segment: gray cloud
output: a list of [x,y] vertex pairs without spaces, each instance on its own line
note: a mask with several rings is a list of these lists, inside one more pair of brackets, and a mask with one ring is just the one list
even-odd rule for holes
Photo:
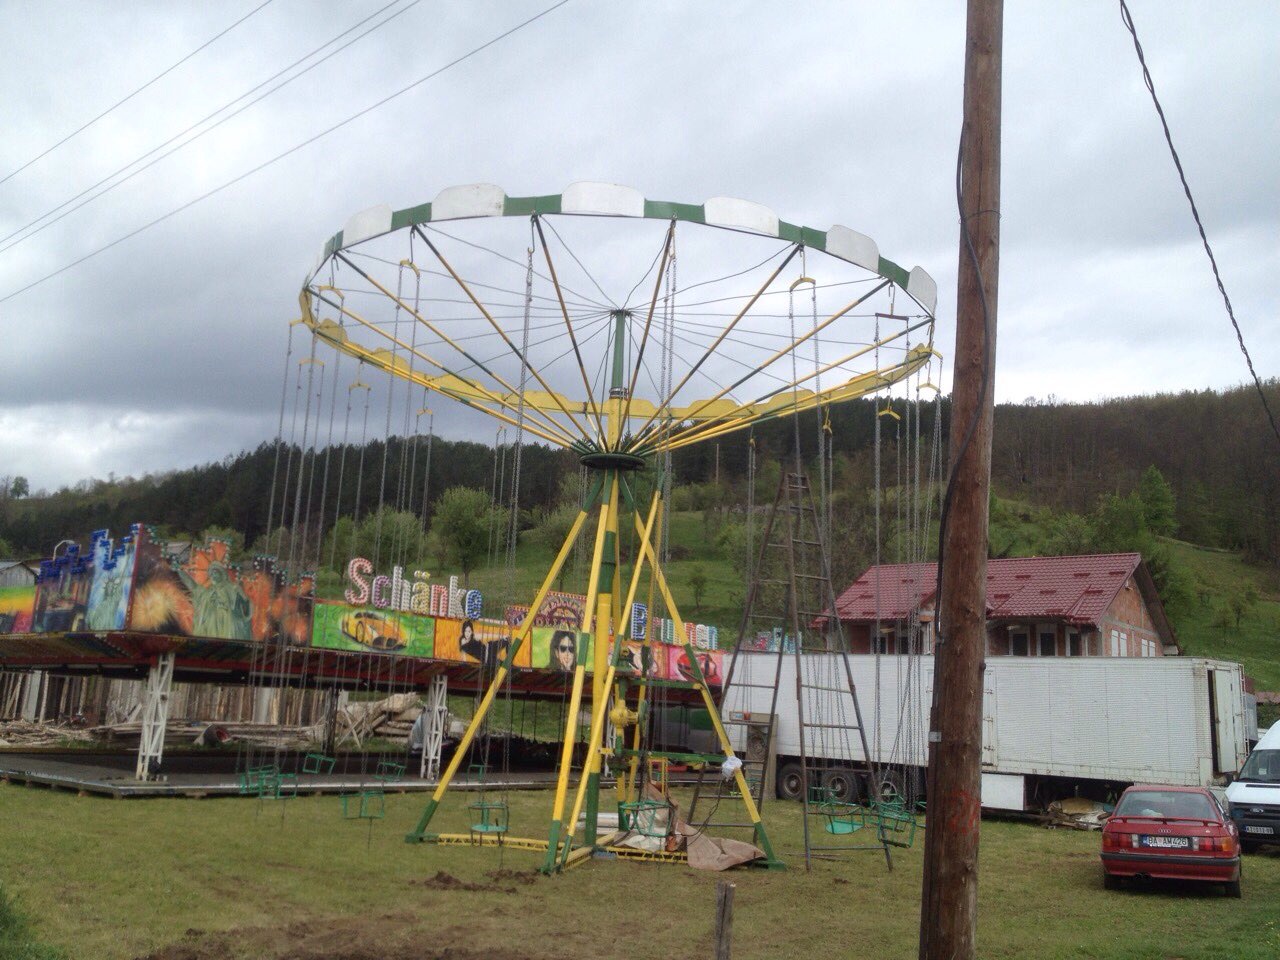
[[[635,186],[650,197],[698,202],[712,195],[740,196],[768,204],[785,219],[822,228],[840,222],[875,237],[888,257],[927,268],[939,282],[939,347],[951,353],[957,234],[953,184],[962,81],[963,13],[933,4],[829,4],[724,6],[587,4],[576,0],[523,32],[271,168],[0,307],[0,463],[50,487],[91,475],[140,473],[219,457],[274,435],[288,321],[297,315],[297,288],[320,246],[354,211],[382,202],[409,207],[456,183],[493,181],[514,195],[558,192],[571,181],[597,178]],[[1238,383],[1246,375],[1173,172],[1129,42],[1114,8],[1040,3],[1007,9],[999,395],[1087,398]],[[1273,158],[1280,152],[1274,43],[1280,16],[1273,4],[1173,8],[1148,2],[1132,5],[1160,91],[1260,373],[1274,375],[1280,364],[1273,283],[1280,223]],[[184,151],[0,257],[0,297],[206,191],[410,81],[539,9],[540,3],[423,4]],[[12,118],[0,149],[2,176],[249,9],[17,2],[0,7],[0,31],[12,41],[0,74]],[[380,6],[280,0],[116,113],[0,188],[0,234],[8,233]],[[437,425],[448,436],[492,433],[439,402]],[[632,276],[643,270],[654,248],[637,244]]]

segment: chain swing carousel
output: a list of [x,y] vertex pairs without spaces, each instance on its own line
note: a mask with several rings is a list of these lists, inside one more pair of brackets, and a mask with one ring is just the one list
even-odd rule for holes
[[[928,365],[937,285],[919,266],[909,271],[880,256],[875,241],[840,225],[824,231],[789,224],[759,204],[724,197],[693,204],[650,201],[629,187],[577,182],[558,195],[510,198],[497,186],[481,184],[445,189],[430,203],[398,211],[379,206],[356,215],[327,243],[299,296],[313,348],[355,358],[365,376],[379,372],[419,398],[432,393],[456,402],[460,425],[478,433],[481,414],[515,430],[515,458],[525,440],[573,451],[588,476],[586,497],[522,622],[501,638],[487,687],[451,760],[407,841],[508,846],[544,852],[543,869],[553,873],[604,848],[620,856],[682,860],[674,808],[665,792],[665,760],[715,763],[745,805],[759,859],[781,866],[717,708],[709,677],[687,631],[662,559],[671,453],[773,419],[790,417],[880,391]],[[515,669],[540,666],[572,670],[553,801],[545,825],[514,829],[504,797],[469,804],[475,824],[468,833],[431,832],[433,822],[456,776],[486,737],[488,717]],[[594,529],[580,629],[555,633],[565,652],[532,649],[533,623],[584,532]],[[695,754],[657,749],[651,706],[677,686],[709,712],[719,752]],[[680,653],[680,680],[652,676],[649,667],[660,650],[646,623],[659,615],[670,619]],[[813,323],[787,329],[788,298],[798,269],[812,287]],[[875,319],[896,295],[914,304],[911,320],[877,337]],[[602,775],[609,769],[620,830],[600,835]],[[624,564],[623,539],[635,535],[634,560]],[[801,349],[814,360],[802,369],[794,362]]]

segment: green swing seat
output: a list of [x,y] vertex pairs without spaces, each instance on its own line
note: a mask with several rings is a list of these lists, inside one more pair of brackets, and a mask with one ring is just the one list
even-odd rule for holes
[[302,773],[309,775],[332,774],[336,763],[336,758],[320,753],[313,752],[305,754],[302,767]]
[[828,786],[810,786],[809,801],[825,819],[824,829],[832,835],[843,836],[852,834],[862,829],[866,824],[866,812],[859,804],[839,799]]
[[287,800],[296,798],[299,784],[297,773],[277,772],[275,774],[264,778],[262,782],[261,798],[271,800]]
[[279,774],[279,768],[274,764],[251,766],[242,771],[239,776],[239,794],[244,795],[261,796],[267,784],[275,779]]
[[468,768],[468,777],[480,785],[480,799],[468,804],[468,809],[475,819],[470,825],[470,831],[473,839],[478,835],[492,835],[500,838],[508,832],[509,818],[509,808],[505,800],[492,800],[486,799],[484,786],[487,780],[488,766],[484,763],[471,763]]
[[899,798],[873,802],[872,809],[877,828],[877,835],[881,842],[895,847],[910,848],[913,844],[917,823],[914,813],[908,807],[905,801]]
[[505,801],[494,801],[482,799],[468,804],[468,810],[479,819],[470,825],[470,830],[473,835],[496,835],[500,837],[506,833],[508,829],[509,808]]
[[242,795],[248,795],[267,800],[287,800],[297,797],[298,777],[296,773],[283,773],[275,763],[247,768],[240,774],[238,792]]
[[351,820],[372,820],[385,818],[385,792],[379,787],[341,795],[342,819]]
[[403,763],[388,761],[380,761],[377,766],[374,779],[384,783],[398,783],[404,780],[407,766]]
[[[669,835],[671,822],[669,802],[650,798],[646,798],[619,804],[619,828],[637,833],[646,837],[663,839]],[[665,811],[668,815],[665,822],[660,822],[659,813]]]

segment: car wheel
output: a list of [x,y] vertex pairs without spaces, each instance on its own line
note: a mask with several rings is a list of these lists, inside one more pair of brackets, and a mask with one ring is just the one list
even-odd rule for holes
[[803,770],[800,763],[793,761],[782,764],[778,771],[776,783],[776,792],[779,799],[797,801],[802,799],[804,787],[804,779]]
[[1224,884],[1224,890],[1227,897],[1238,899],[1242,898],[1241,882],[1239,878],[1235,880]]
[[1109,890],[1118,890],[1122,888],[1122,883],[1120,877],[1104,871],[1104,889]]

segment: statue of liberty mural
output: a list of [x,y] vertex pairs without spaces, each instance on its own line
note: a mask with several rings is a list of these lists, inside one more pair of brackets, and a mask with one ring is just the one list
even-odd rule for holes
[[222,561],[226,547],[219,542],[214,542],[211,547],[222,547],[222,550],[198,551],[193,565],[197,574],[193,576],[180,567],[176,569],[179,577],[190,593],[193,607],[193,635],[247,641],[252,639],[252,608],[249,598],[239,583],[230,576],[228,566]]
[[96,531],[94,535],[93,552],[94,571],[87,603],[85,624],[88,629],[98,631],[122,630],[125,626],[134,567],[136,547],[132,536],[124,538],[114,550],[112,540],[106,536],[106,531]]
[[88,605],[87,624],[88,629],[97,631],[120,630],[124,625],[127,578],[124,564],[117,564],[111,569],[106,571],[94,581]]

